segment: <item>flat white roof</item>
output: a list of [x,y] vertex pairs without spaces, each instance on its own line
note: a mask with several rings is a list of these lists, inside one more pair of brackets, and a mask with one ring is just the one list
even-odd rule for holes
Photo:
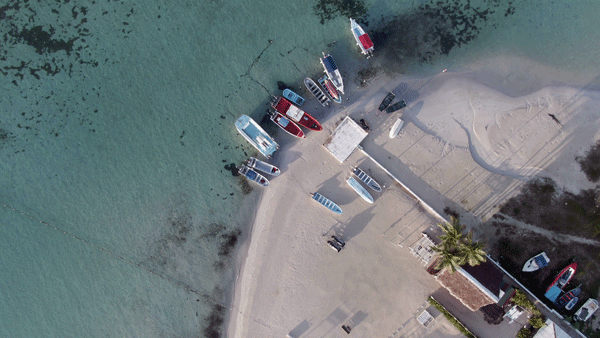
[[323,145],[333,156],[341,162],[345,161],[359,145],[368,134],[368,133],[361,128],[354,120],[347,116],[334,131],[327,141]]

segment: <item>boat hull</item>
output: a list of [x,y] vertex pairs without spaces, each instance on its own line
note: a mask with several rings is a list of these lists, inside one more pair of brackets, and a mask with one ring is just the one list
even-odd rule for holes
[[364,182],[368,187],[377,192],[381,192],[383,190],[382,189],[378,182],[376,181],[361,169],[357,167],[356,166],[353,170],[353,174],[360,180]]
[[334,86],[326,75],[318,79],[319,82],[323,88],[324,88],[330,99],[337,103],[341,103],[342,102],[341,97]]
[[577,321],[581,321],[583,322],[587,320],[598,310],[599,306],[599,304],[597,300],[590,298],[585,302],[583,306],[578,309],[573,318]]
[[309,114],[292,104],[288,99],[281,97],[275,97],[275,99],[271,102],[271,106],[278,112],[285,115],[293,121],[299,125],[311,130],[316,131],[320,131],[323,129],[320,123],[313,117]]
[[389,92],[386,96],[382,101],[378,108],[379,111],[383,111],[384,110],[388,107],[395,97],[395,95],[393,92]]
[[247,162],[247,166],[253,169],[255,169],[272,176],[279,176],[281,172],[280,173],[280,169],[270,164],[257,159],[253,157],[251,157]]
[[284,97],[289,100],[295,104],[299,106],[302,106],[305,101],[305,99],[291,90],[289,89],[285,89],[283,92],[283,97]]
[[[575,299],[577,299],[577,295],[578,297],[581,292],[581,290],[580,286],[579,286],[574,289],[571,290],[558,298],[555,302],[557,309],[561,309],[570,303],[572,303],[574,298]],[[571,309],[572,307],[576,304],[571,304]]]
[[344,94],[344,89],[343,80],[341,74],[331,55],[323,53],[323,57],[320,60],[326,74],[329,78],[335,87],[340,93]]
[[304,83],[307,88],[311,93],[318,101],[320,103],[325,107],[329,105],[330,101],[328,97],[318,86],[311,78],[304,78]]
[[576,271],[577,267],[577,262],[573,262],[563,269],[556,277],[550,285],[547,290],[547,291],[551,289],[552,287],[556,286],[560,288],[562,290],[569,282],[573,277]]
[[270,135],[263,130],[253,119],[246,115],[241,115],[235,123],[235,126],[239,133],[262,154],[269,159],[275,151],[279,148],[279,146]]
[[543,252],[529,259],[525,264],[522,270],[524,272],[531,272],[536,271],[543,267],[547,266],[550,261],[549,257],[547,256],[545,252]]
[[239,169],[239,173],[244,176],[251,181],[252,181],[260,185],[265,187],[269,186],[269,180],[265,177],[254,170],[246,166],[241,166],[243,167]]
[[369,36],[365,32],[363,28],[354,20],[350,17],[351,27],[351,31],[358,45],[361,50],[361,52],[369,58],[372,54],[374,50],[374,46]]
[[300,138],[305,138],[304,132],[292,121],[286,117],[282,114],[276,111],[271,115],[271,121],[272,121],[289,134],[295,137]]
[[342,209],[335,203],[322,195],[318,193],[311,194],[313,199],[322,205],[326,208],[334,212],[334,213],[341,214],[343,213]]
[[399,133],[404,123],[404,121],[400,118],[398,118],[398,119],[394,124],[391,129],[389,135],[390,138],[395,138]]
[[373,203],[373,198],[370,194],[354,177],[347,178],[347,182],[354,191],[364,200],[369,203]]
[[405,101],[403,100],[401,100],[396,103],[386,108],[386,112],[389,114],[401,109],[407,106]]

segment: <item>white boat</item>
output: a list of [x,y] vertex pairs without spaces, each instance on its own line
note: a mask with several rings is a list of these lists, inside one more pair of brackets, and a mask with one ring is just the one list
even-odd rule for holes
[[373,198],[370,194],[354,177],[347,178],[347,182],[357,194],[367,202],[369,203],[373,203]]
[[398,118],[398,119],[394,124],[391,129],[389,135],[390,138],[395,138],[399,133],[404,123],[404,121],[400,118]]
[[361,169],[357,167],[353,167],[353,174],[357,176],[357,178],[364,182],[369,187],[375,191],[381,193],[382,189],[378,182],[376,181]]
[[343,80],[339,70],[330,54],[323,53],[323,57],[319,59],[324,68],[325,72],[328,76],[332,83],[337,89],[340,93],[344,94],[344,89]]
[[244,165],[239,169],[239,173],[244,176],[250,180],[255,182],[260,185],[265,187],[269,186],[269,181],[265,177],[258,173],[254,170]]
[[324,107],[328,106],[331,100],[329,98],[319,87],[311,78],[304,78],[304,83],[307,88]]
[[597,300],[591,298],[586,301],[582,307],[577,310],[573,317],[575,321],[581,321],[583,322],[589,319],[598,309],[599,305]]
[[328,209],[338,214],[342,214],[343,212],[341,208],[335,203],[322,195],[318,193],[311,194],[313,199]]
[[241,115],[235,123],[236,128],[241,135],[267,158],[270,158],[275,151],[279,148],[279,146],[268,133],[265,132],[253,119],[246,115]]
[[547,256],[545,252],[543,252],[529,259],[525,264],[522,270],[524,272],[532,272],[544,267],[547,266],[550,261],[549,257]]
[[350,18],[351,27],[351,31],[355,39],[363,54],[369,58],[373,53],[374,47],[373,43],[370,38],[363,29],[356,21]]
[[281,172],[280,173],[280,169],[266,162],[264,162],[253,157],[250,157],[250,158],[247,162],[248,167],[255,169],[267,174],[274,176],[279,176]]

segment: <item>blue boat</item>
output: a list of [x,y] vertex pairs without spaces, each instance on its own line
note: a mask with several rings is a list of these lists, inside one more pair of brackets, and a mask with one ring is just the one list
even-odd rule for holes
[[326,74],[331,80],[332,83],[338,91],[344,94],[344,89],[343,80],[339,70],[333,59],[331,55],[323,53],[323,57],[320,60]]
[[305,101],[305,99],[291,90],[289,89],[285,89],[283,92],[283,97],[284,97],[292,102],[298,106],[302,106],[302,105]]
[[349,177],[351,178],[348,178],[347,182],[358,195],[367,202],[369,203],[373,203],[373,198],[370,194],[354,177]]
[[312,198],[328,209],[338,214],[342,214],[343,212],[341,208],[338,205],[322,195],[318,193],[314,193],[313,195],[312,193]]
[[369,187],[375,191],[377,192],[381,192],[383,190],[382,189],[378,182],[377,182],[367,174],[361,169],[357,167],[356,166],[353,170],[353,174],[355,175]]
[[235,123],[236,128],[241,135],[267,158],[270,158],[275,151],[279,148],[279,146],[270,135],[263,130],[253,119],[246,115],[241,115]]
[[238,170],[241,175],[243,175],[250,180],[255,182],[260,185],[265,187],[269,186],[270,181],[263,176],[254,170],[244,165]]

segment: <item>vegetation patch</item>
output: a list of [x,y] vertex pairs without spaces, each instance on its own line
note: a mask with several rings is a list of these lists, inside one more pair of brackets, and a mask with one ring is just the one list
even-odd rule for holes
[[457,329],[467,337],[470,338],[476,338],[476,336],[469,331],[464,325],[438,302],[433,298],[429,296],[428,302],[443,314],[450,323],[454,325]]
[[599,141],[589,149],[586,153],[584,157],[577,156],[576,160],[580,165],[581,169],[585,174],[589,181],[594,182],[598,182],[600,179],[600,141]]
[[325,21],[333,19],[339,15],[358,20],[361,18],[366,17],[367,13],[367,9],[363,2],[355,0],[319,0],[317,4],[312,7],[315,13],[320,19],[320,24],[325,24]]

